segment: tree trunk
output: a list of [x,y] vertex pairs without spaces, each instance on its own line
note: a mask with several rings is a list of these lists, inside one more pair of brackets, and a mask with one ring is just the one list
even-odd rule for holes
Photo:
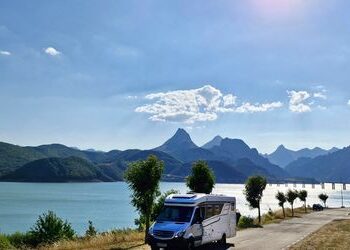
[[291,204],[292,213],[292,217],[294,217],[294,215],[293,204]]
[[145,236],[144,241],[146,245],[147,243],[148,234],[150,223],[150,215],[148,214],[146,215],[145,216]]
[[261,219],[260,206],[260,200],[258,203],[258,216],[259,224],[261,224]]
[[304,201],[305,213],[307,213],[306,202],[307,201]]
[[285,210],[283,204],[282,206],[283,213],[284,219],[285,217]]

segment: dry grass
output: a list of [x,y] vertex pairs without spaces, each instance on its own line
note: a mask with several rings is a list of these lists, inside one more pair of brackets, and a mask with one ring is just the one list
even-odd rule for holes
[[[281,221],[291,219],[297,217],[301,217],[313,211],[311,210],[313,209],[307,208],[307,212],[305,214],[305,209],[304,207],[300,207],[298,208],[294,208],[294,217],[292,217],[292,212],[290,208],[285,208],[285,211],[286,217],[284,218],[282,209],[264,214],[262,216],[262,225],[264,225],[274,223],[280,223]],[[258,219],[256,217],[255,222],[256,223],[258,223]]]
[[67,250],[84,249],[88,250],[99,249],[104,250],[111,249],[115,250],[128,249],[142,249],[143,247],[144,232],[140,232],[135,230],[117,230],[112,232],[104,233],[100,234],[94,237],[88,237],[80,238],[75,240],[67,241],[61,241],[53,245],[41,247],[40,250]]
[[350,249],[350,220],[334,220],[334,221],[324,226],[320,229],[310,235],[300,242],[294,245],[289,249],[293,250],[302,249],[308,250],[325,249],[329,250],[338,249]]

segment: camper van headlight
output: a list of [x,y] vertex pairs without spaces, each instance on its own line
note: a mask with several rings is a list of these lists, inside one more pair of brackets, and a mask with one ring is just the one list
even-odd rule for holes
[[185,234],[186,230],[182,230],[184,231],[180,231],[176,233],[175,238],[183,237]]

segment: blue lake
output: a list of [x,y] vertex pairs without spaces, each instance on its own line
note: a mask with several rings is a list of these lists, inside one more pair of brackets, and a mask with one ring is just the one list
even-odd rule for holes
[[[134,219],[138,217],[134,209],[130,204],[130,192],[126,184],[122,182],[117,182],[113,183],[0,183],[0,233],[12,233],[16,231],[27,231],[35,222],[38,216],[44,212],[51,210],[62,218],[67,219],[78,233],[83,234],[86,229],[88,221],[91,220],[99,231],[105,231],[117,228],[134,227]],[[217,184],[214,190],[214,193],[233,195],[237,197],[237,207],[242,214],[256,216],[257,211],[248,208],[242,192],[245,185],[235,184]],[[327,184],[324,190],[320,185],[316,185],[314,189],[310,185],[306,185],[305,189],[309,191],[308,204],[316,203],[320,202],[317,197],[319,193],[326,192],[329,196],[328,205],[331,207],[337,207],[341,205],[341,185],[337,185],[333,191],[331,184]],[[289,188],[301,190],[301,185],[294,187],[290,183],[287,188],[285,185],[278,186],[274,185],[266,188],[262,202],[262,209],[265,213],[269,208],[274,209],[278,208],[277,203],[274,197],[277,190],[285,191]],[[175,183],[163,182],[160,189],[164,192],[170,189],[175,189],[185,193],[187,189],[184,183]],[[350,191],[343,191],[344,203],[345,206],[350,206]],[[300,207],[301,203],[297,201],[295,205]]]

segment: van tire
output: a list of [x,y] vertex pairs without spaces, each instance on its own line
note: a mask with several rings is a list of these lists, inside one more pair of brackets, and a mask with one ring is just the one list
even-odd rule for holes
[[194,243],[194,239],[190,238],[192,239],[189,239],[187,247],[188,250],[194,250],[195,248]]
[[220,243],[221,246],[225,247],[226,245],[226,234],[223,234],[223,235],[219,243]]

